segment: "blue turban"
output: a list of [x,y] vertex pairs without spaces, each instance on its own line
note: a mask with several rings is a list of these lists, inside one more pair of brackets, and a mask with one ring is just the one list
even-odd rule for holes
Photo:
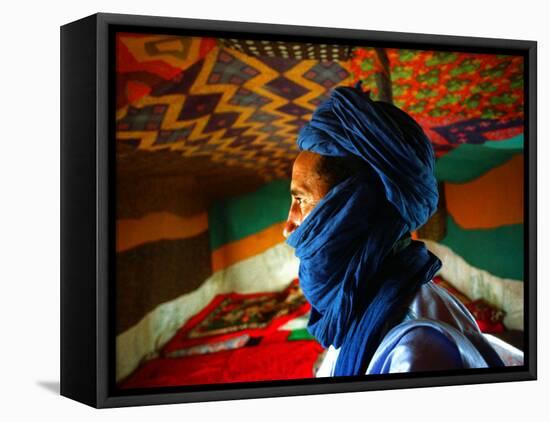
[[299,148],[327,156],[346,157],[359,157],[366,161],[377,174],[384,186],[387,200],[395,206],[412,231],[424,224],[436,209],[438,200],[437,182],[434,176],[434,154],[432,145],[420,126],[407,114],[391,104],[379,101],[372,101],[367,93],[363,93],[359,88],[339,87],[334,90],[330,99],[321,104],[312,116],[311,122],[303,128],[297,141]]
[[366,162],[366,168],[332,188],[287,240],[300,260],[299,277],[302,289],[312,308],[307,330],[325,347],[332,345],[340,350],[334,375],[363,375],[371,358],[386,332],[404,316],[407,306],[422,284],[431,280],[442,263],[419,242],[410,240],[409,232],[423,225],[436,209],[438,198],[437,184],[433,174],[434,156],[430,142],[418,124],[409,115],[390,104],[372,100],[358,88],[339,87],[332,91],[331,97],[317,108],[310,121],[301,131],[297,141],[299,148],[327,156],[360,158]]

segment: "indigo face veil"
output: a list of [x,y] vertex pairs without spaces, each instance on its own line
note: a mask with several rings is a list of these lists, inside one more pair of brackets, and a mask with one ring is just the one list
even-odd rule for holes
[[312,308],[308,326],[310,333],[325,347],[332,345],[340,350],[334,375],[363,375],[371,358],[385,333],[404,316],[406,307],[423,282],[430,281],[442,264],[422,243],[410,240],[408,234],[426,221],[437,207],[437,187],[433,173],[433,152],[431,145],[421,129],[407,114],[389,104],[371,101],[368,95],[358,89],[341,87],[334,90],[331,97],[316,110],[311,121],[301,132],[298,141],[300,149],[331,156],[354,156],[364,159],[369,165],[368,169],[351,177],[332,188],[287,240],[300,260],[299,277],[302,289]]

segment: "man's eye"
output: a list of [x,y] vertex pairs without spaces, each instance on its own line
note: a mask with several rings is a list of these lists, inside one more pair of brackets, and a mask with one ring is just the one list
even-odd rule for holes
[[300,205],[303,203],[303,199],[301,198],[296,198],[297,203]]

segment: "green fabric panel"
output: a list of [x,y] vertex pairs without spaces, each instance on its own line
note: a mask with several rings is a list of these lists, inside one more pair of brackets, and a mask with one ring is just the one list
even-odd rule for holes
[[299,329],[291,331],[291,333],[287,339],[287,340],[291,341],[296,340],[311,340],[315,338],[308,332],[306,328],[302,328],[304,329]]
[[523,152],[523,135],[518,136],[504,141],[491,141],[476,145],[472,144],[463,144],[448,153],[437,159],[435,169],[435,174],[438,181],[446,181],[456,183],[464,183],[475,179],[492,169],[506,162],[516,155]]
[[214,250],[228,243],[238,240],[262,230],[272,225],[286,220],[290,204],[290,180],[275,180],[252,193],[227,200],[214,203],[208,212],[210,240],[211,249]]
[[508,225],[490,229],[463,229],[451,217],[447,216],[447,233],[441,243],[449,247],[471,265],[487,271],[496,276],[519,280],[523,280],[524,258],[524,250],[523,246],[524,236],[524,229],[523,224]]
[[514,137],[506,140],[500,141],[496,141],[487,142],[483,145],[493,149],[508,150],[523,151],[524,143],[524,138],[523,134]]

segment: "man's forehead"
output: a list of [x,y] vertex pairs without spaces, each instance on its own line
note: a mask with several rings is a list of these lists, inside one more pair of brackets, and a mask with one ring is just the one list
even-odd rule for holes
[[315,153],[307,151],[301,151],[295,160],[293,167],[293,180],[296,176],[301,177],[306,176],[310,177],[316,175],[317,175],[317,167],[319,160],[321,156]]
[[297,166],[309,166],[313,165],[318,161],[321,156],[319,154],[309,151],[300,151],[295,160],[294,165]]
[[291,191],[305,193],[311,191],[311,181],[319,177],[317,170],[317,165],[321,155],[307,151],[301,151],[298,155],[294,163],[293,167],[291,187]]

